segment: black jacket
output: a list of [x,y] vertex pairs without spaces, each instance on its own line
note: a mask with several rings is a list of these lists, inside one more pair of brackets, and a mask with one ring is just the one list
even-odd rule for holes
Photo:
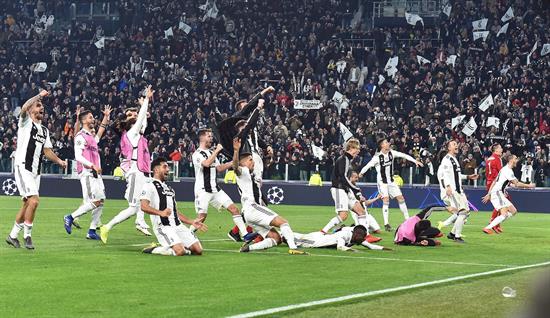
[[334,166],[332,174],[332,187],[345,190],[345,191],[352,190],[354,193],[361,190],[359,188],[351,183],[349,179],[351,162],[353,158],[350,154],[346,152],[336,160]]

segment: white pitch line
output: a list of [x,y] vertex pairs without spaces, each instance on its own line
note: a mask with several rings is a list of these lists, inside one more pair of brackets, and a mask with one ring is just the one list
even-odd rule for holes
[[[366,259],[370,260],[391,261],[413,262],[418,263],[431,263],[435,264],[456,265],[469,265],[474,266],[497,267],[512,267],[517,265],[496,264],[478,263],[463,262],[443,261],[432,260],[412,259],[391,258],[381,257],[350,256],[340,255],[316,254],[309,254],[309,256],[318,257],[338,258],[355,259]],[[219,249],[205,249],[205,251],[222,252],[235,253],[239,253],[239,251]],[[288,253],[276,252],[254,252],[249,254],[265,255],[274,254],[280,254],[285,255]]]
[[473,278],[482,277],[512,271],[546,266],[550,265],[550,262],[545,262],[528,265],[520,266],[477,273],[453,277],[444,279],[409,285],[402,286],[367,292],[354,294],[338,297],[285,306],[273,308],[226,317],[229,318],[246,318],[262,316],[277,313],[298,309],[340,302],[354,299],[367,297],[385,294],[407,290],[430,286],[457,281]]

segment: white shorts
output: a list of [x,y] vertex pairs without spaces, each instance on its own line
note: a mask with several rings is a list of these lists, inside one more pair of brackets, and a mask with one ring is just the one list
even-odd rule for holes
[[453,208],[459,211],[464,210],[469,211],[469,204],[467,199],[465,193],[460,194],[456,192],[453,192],[451,196],[446,196],[442,197],[442,199],[446,206],[449,207]]
[[167,226],[153,224],[153,230],[158,241],[163,247],[171,247],[178,244],[183,244],[184,248],[188,248],[199,241],[191,230],[185,226],[180,224],[179,226]]
[[509,207],[514,205],[506,198],[506,196],[501,192],[503,191],[498,191],[498,192],[491,194],[491,202],[494,208],[498,211],[502,210],[501,209]]
[[253,173],[254,171],[255,180],[259,181],[261,185],[261,183],[263,179],[263,172],[264,168],[263,164],[263,160],[259,154],[253,151],[252,156],[254,162],[254,166]]
[[335,211],[336,213],[341,212],[347,212],[348,210],[352,210],[354,206],[357,201],[356,199],[351,197],[345,190],[337,188],[332,188],[330,189],[333,200],[335,204]]
[[256,232],[265,238],[268,233],[272,228],[271,223],[275,217],[279,216],[277,213],[266,207],[256,204],[252,204],[243,207],[242,213],[246,223],[251,226],[254,230]]
[[195,192],[195,210],[198,215],[199,213],[206,214],[208,211],[208,207],[210,203],[214,208],[218,210],[222,207],[227,208],[234,203],[229,196],[222,190],[216,192],[210,193],[203,190],[199,190],[201,191]]
[[303,248],[317,248],[333,246],[335,245],[335,240],[330,236],[333,234],[324,234],[321,232],[315,232],[304,234],[294,232],[296,245]]
[[40,175],[37,175],[25,169],[24,165],[15,165],[15,179],[18,190],[22,198],[27,198],[34,195],[39,195],[40,181]]
[[132,207],[140,205],[139,199],[143,187],[146,183],[151,182],[151,178],[147,177],[140,171],[135,172],[130,172],[125,175],[127,186],[125,194],[125,198]]
[[105,194],[105,190],[103,181],[101,177],[95,178],[91,175],[84,175],[80,177],[80,181],[82,189],[83,198],[84,202],[88,203],[93,202],[100,200],[104,200],[106,198]]
[[385,184],[381,182],[378,182],[377,185],[379,193],[382,197],[389,197],[393,199],[394,198],[402,195],[402,193],[399,187],[392,180],[392,182]]

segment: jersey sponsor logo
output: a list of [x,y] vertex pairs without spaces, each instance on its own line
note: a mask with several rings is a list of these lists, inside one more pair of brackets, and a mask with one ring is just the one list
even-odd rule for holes
[[33,139],[40,143],[45,143],[45,136],[41,135],[37,132],[35,134],[31,136]]

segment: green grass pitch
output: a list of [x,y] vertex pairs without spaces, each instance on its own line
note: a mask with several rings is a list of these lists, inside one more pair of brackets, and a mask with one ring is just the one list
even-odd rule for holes
[[[141,248],[155,239],[143,236],[135,230],[133,219],[121,224],[111,232],[108,245],[85,239],[86,230],[74,230],[73,235],[67,235],[63,228],[62,216],[76,208],[80,199],[42,198],[32,232],[36,250],[13,249],[3,242],[0,248],[0,310],[2,317],[222,317],[288,305],[413,284],[516,266],[549,261],[550,229],[550,215],[522,213],[504,224],[505,234],[488,236],[480,232],[489,217],[488,213],[473,213],[464,231],[467,244],[459,245],[445,239],[439,248],[397,247],[392,244],[392,233],[382,233],[383,243],[394,251],[369,251],[361,248],[361,253],[349,253],[326,249],[310,249],[311,256],[286,255],[287,248],[283,246],[259,253],[238,254],[239,244],[227,240],[226,232],[233,225],[228,213],[211,210],[207,222],[210,231],[199,235],[205,249],[203,257],[167,257],[141,254]],[[526,300],[531,283],[537,273],[549,269],[533,269],[502,274],[323,306],[276,314],[276,316],[317,317],[503,317],[523,304]],[[334,215],[333,208],[313,206],[272,206],[274,210],[288,219],[294,231],[303,233],[318,230]],[[17,198],[1,196],[0,201],[0,233],[2,240],[8,234],[21,201]],[[123,200],[107,200],[102,221],[106,222],[126,205]],[[503,286],[511,286],[519,292],[516,298],[507,299],[500,294]],[[395,227],[403,220],[399,210],[391,210],[390,221]],[[179,207],[185,214],[194,216],[191,202],[180,202]],[[432,222],[446,218],[443,212],[431,216]],[[371,213],[381,222],[381,209],[372,209]],[[80,220],[85,228],[89,223],[89,215]]]

